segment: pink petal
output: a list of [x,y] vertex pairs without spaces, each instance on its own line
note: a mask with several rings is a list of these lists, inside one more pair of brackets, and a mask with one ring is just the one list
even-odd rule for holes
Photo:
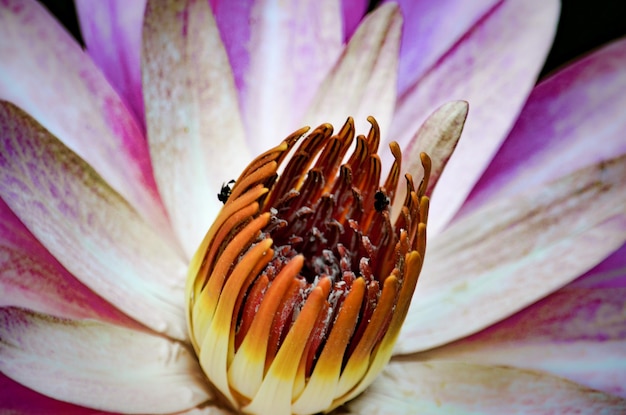
[[[507,365],[544,371],[567,378],[584,385],[626,398],[626,287],[581,288],[575,283],[568,286],[509,318],[473,336],[425,353],[424,358],[462,360],[486,364]],[[619,278],[626,276],[625,258],[620,269],[614,269],[612,274]]]
[[0,106],[0,196],[33,234],[67,270],[86,285],[125,313],[153,329],[180,339],[187,337],[183,302],[186,264],[142,218],[82,160],[51,135],[26,114],[11,104],[4,102]]
[[398,342],[398,352],[405,353],[423,350],[455,340],[476,332],[508,316],[554,291],[577,277],[601,261],[623,244],[626,238],[626,212],[623,207],[626,203],[626,155],[578,171],[536,190],[532,189],[515,197],[498,198],[457,222],[430,242],[424,265],[414,298]]
[[0,99],[11,101],[28,113],[92,166],[117,191],[160,229],[167,229],[167,222],[156,192],[146,142],[140,127],[131,113],[91,60],[74,40],[48,13],[40,4],[31,0],[8,0],[0,4],[0,54],[2,61],[0,68]]
[[148,3],[144,27],[143,62],[144,90],[146,101],[146,115],[151,153],[158,185],[174,228],[189,259],[195,252],[221,206],[217,196],[222,184],[237,177],[250,160],[238,108],[237,97],[228,61],[209,7],[204,1],[168,3],[156,1]]
[[341,7],[343,18],[343,38],[346,42],[353,35],[367,11],[368,5],[369,2],[364,0],[341,0]]
[[14,380],[42,394],[74,404],[107,411],[130,413],[169,413],[192,408],[210,398],[203,375],[192,353],[181,344],[159,336],[98,322],[62,320],[17,309],[0,309],[0,371]]
[[244,121],[249,142],[255,153],[264,151],[303,125],[302,118],[324,79],[335,63],[342,49],[341,10],[339,0],[328,0],[297,2],[288,2],[273,0],[257,0],[250,11],[250,38],[248,42],[249,65],[244,74],[244,83],[239,90]]
[[0,198],[0,251],[2,266],[0,270],[0,307],[13,306],[25,308],[59,317],[78,319],[97,319],[123,325],[139,327],[140,326],[90,290],[69,273],[35,238]]
[[319,88],[304,118],[305,125],[316,126],[327,121],[338,129],[350,115],[355,121],[357,134],[366,134],[370,127],[366,116],[373,115],[377,120],[384,138],[388,141],[396,138],[389,134],[389,126],[396,99],[396,86],[397,62],[402,20],[399,10],[395,4],[381,6],[366,16],[346,47],[338,61]]
[[470,109],[463,135],[441,178],[438,188],[433,195],[429,220],[430,237],[441,231],[461,205],[506,136],[533,86],[551,43],[557,21],[559,5],[557,1],[533,0],[520,2],[501,2],[447,53],[418,83],[399,99],[391,134],[403,147],[408,146],[415,133],[428,115],[445,102],[459,99],[469,101]]
[[107,413],[97,410],[81,407],[47,397],[25,387],[0,373],[0,413],[14,415],[39,415],[43,414],[50,415],[112,415],[111,413]]
[[94,62],[100,69],[110,83],[123,98],[141,126],[144,124],[144,106],[141,88],[140,57],[141,31],[145,5],[145,1],[129,1],[109,0],[104,1],[79,0],[75,3],[82,35],[86,45],[87,52]]
[[391,363],[369,389],[359,397],[346,405],[348,414],[414,414],[418,413],[437,414],[512,414],[517,413],[550,414],[597,413],[619,414],[626,410],[626,401],[576,384],[550,375],[513,368],[484,366],[459,362],[440,362],[396,361]]
[[402,11],[405,23],[403,28],[402,43],[400,54],[398,89],[401,96],[441,59],[445,59],[444,54],[451,49],[473,30],[475,26],[482,24],[481,19],[489,19],[489,15],[497,4],[498,0],[486,0],[472,1],[456,0],[432,1],[396,0]]
[[510,195],[528,188],[537,188],[547,181],[587,165],[605,160],[626,152],[626,118],[624,114],[626,105],[626,38],[605,47],[559,72],[540,84],[534,89],[513,130],[474,189],[462,213],[469,211],[495,195]]

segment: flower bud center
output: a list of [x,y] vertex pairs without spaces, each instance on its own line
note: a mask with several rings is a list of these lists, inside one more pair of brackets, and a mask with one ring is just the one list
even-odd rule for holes
[[[367,136],[355,136],[353,121],[349,119],[335,136],[329,124],[321,125],[296,144],[306,130],[300,130],[290,136],[280,145],[256,158],[234,184],[223,209],[194,258],[188,280],[188,314],[193,343],[207,377],[234,407],[252,413],[313,413],[334,408],[362,391],[389,360],[392,348],[407,311],[423,259],[428,198],[424,196],[431,161],[423,154],[424,180],[416,190],[411,177],[407,175],[407,195],[393,225],[390,216],[399,179],[401,152],[396,142],[390,145],[395,160],[385,181],[381,186],[381,162],[377,152],[381,136],[376,121],[370,117],[371,128]],[[278,389],[286,397],[276,400],[274,395]],[[346,156],[356,139],[355,151]]]

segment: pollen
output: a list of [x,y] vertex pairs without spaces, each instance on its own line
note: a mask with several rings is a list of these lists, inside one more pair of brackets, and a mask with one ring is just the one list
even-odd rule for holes
[[192,260],[187,281],[187,315],[191,341],[207,379],[219,395],[235,410],[253,414],[309,414],[328,412],[359,395],[375,378],[388,362],[415,289],[425,253],[428,198],[425,194],[430,171],[430,158],[422,153],[423,177],[417,187],[409,174],[405,175],[406,196],[400,211],[390,213],[399,183],[402,157],[399,145],[392,141],[390,148],[394,161],[385,179],[381,181],[381,160],[377,153],[380,141],[379,126],[373,117],[368,117],[371,127],[367,135],[356,135],[351,117],[335,135],[331,125],[323,124],[307,134],[308,128],[297,130],[276,147],[257,157],[235,181],[222,209]]

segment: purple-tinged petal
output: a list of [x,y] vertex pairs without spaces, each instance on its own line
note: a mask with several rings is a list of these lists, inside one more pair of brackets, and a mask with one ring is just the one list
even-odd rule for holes
[[145,19],[142,67],[149,143],[157,182],[175,231],[184,249],[187,258],[191,258],[221,207],[217,197],[223,183],[237,177],[250,160],[238,107],[237,96],[227,58],[208,4],[204,0],[168,2],[157,1],[148,2]]
[[[445,104],[429,117],[420,128],[416,135],[416,139],[403,154],[402,170],[416,172],[421,168],[421,162],[420,153],[424,152],[428,154],[431,160],[431,171],[426,194],[431,195],[448,161],[455,149],[462,132],[468,113],[468,103],[464,101],[456,101]],[[406,184],[398,185],[393,211],[399,213],[406,195]],[[420,163],[419,167],[416,163]]]
[[209,405],[211,406],[205,406],[194,408],[174,414],[172,415],[233,415],[233,412],[225,409],[223,409],[217,406]]
[[380,7],[366,16],[346,47],[338,61],[319,88],[309,108],[302,124],[316,126],[327,121],[336,127],[342,125],[349,116],[353,116],[357,132],[363,134],[369,130],[370,126],[366,116],[375,116],[383,136],[388,141],[395,138],[388,131],[396,99],[396,85],[397,63],[402,21],[400,11],[396,5],[391,4]]
[[0,371],[16,381],[38,392],[56,399],[87,407],[108,411],[130,413],[170,413],[192,408],[210,399],[202,373],[194,356],[184,345],[161,336],[146,333],[100,322],[63,320],[18,309],[7,308],[0,311]]
[[141,87],[140,61],[141,31],[145,4],[145,0],[135,0],[130,2],[123,0],[104,0],[100,1],[82,0],[76,0],[76,8],[82,35],[86,45],[86,51],[116,90],[123,98],[135,116],[140,125],[144,126],[144,106]]
[[172,415],[233,415],[233,412],[226,409],[223,409],[217,406],[211,405],[207,405],[209,406],[205,406],[194,408],[174,414]]
[[257,0],[250,11],[250,40],[246,43],[250,62],[243,75],[244,84],[240,88],[241,107],[249,143],[255,152],[264,151],[286,136],[302,126],[302,118],[320,85],[335,63],[342,50],[341,12],[339,0],[287,2],[275,0]]
[[250,54],[249,45],[251,33],[250,27],[251,15],[255,0],[240,0],[236,1],[226,0],[210,0],[210,2],[220,34],[230,62],[236,87],[241,97],[241,92],[245,87],[246,83],[245,76],[250,64]]
[[0,413],[6,415],[39,415],[43,414],[50,415],[114,415],[111,413],[78,406],[47,397],[23,386],[4,375],[0,372]]
[[495,195],[510,195],[528,188],[537,188],[547,181],[571,172],[581,167],[626,153],[626,48],[626,38],[609,45],[569,66],[538,85],[533,91],[511,133],[475,187],[460,214],[465,214]]
[[0,201],[0,307],[13,306],[25,308],[59,317],[78,319],[97,319],[123,325],[139,327],[140,326],[90,290],[69,273],[35,238],[13,213],[1,198]]
[[[587,386],[626,398],[626,286],[616,287],[592,287],[580,288],[578,281],[565,287],[537,303],[481,332],[462,340],[422,354],[420,358],[470,361],[484,364],[507,365],[549,372]],[[622,259],[621,267],[607,270],[606,259],[599,267],[605,268],[603,278],[608,272],[618,279],[626,277],[626,260]],[[588,281],[596,275],[592,272],[585,277]]]
[[405,148],[427,116],[443,103],[453,100],[467,100],[470,106],[470,114],[465,125],[463,135],[441,178],[437,189],[433,194],[429,218],[429,232],[431,237],[442,230],[459,208],[510,130],[535,82],[538,73],[551,44],[558,16],[559,4],[556,0],[533,0],[527,1],[502,2],[480,21],[423,77],[399,100],[390,135]]
[[512,197],[498,198],[455,223],[430,242],[418,285],[396,349],[402,353],[416,352],[441,345],[479,331],[531,304],[570,282],[600,262],[623,244],[626,237],[626,180],[626,155],[579,170],[561,179]]
[[470,414],[564,414],[583,413],[623,414],[626,409],[626,401],[617,397],[608,395],[551,375],[514,368],[485,366],[458,362],[425,361],[392,361],[380,376],[365,393],[358,398],[346,404],[346,414]]
[[401,8],[405,23],[403,27],[402,43],[400,51],[398,86],[399,95],[402,95],[441,59],[445,59],[445,53],[472,31],[474,26],[481,24],[480,20],[487,17],[492,8],[498,4],[500,0],[480,0],[476,1],[454,0],[433,1],[423,0],[394,0]]
[[626,287],[626,243],[624,245],[603,261],[571,284],[570,286],[576,288],[622,288]]
[[75,41],[49,14],[39,3],[28,0],[7,0],[0,5],[0,99],[11,101],[28,113],[92,166],[106,181],[159,229],[168,230],[168,224],[156,190],[146,142],[140,127],[123,102],[88,56]]
[[[341,51],[343,38],[341,5],[339,0],[325,0],[321,3],[309,1],[280,3],[269,0],[226,1],[217,0],[211,2],[219,29],[230,61],[251,146],[257,151],[263,151],[278,140],[301,126],[303,114],[325,76],[335,63]],[[354,18],[359,13],[350,11],[349,19]]]
[[0,107],[0,196],[32,233],[65,268],[82,282],[128,315],[155,330],[180,339],[187,337],[183,302],[186,264],[142,218],[81,159],[21,110],[9,103],[1,102]]
[[365,0],[341,0],[341,8],[343,19],[343,37],[344,41],[349,40],[356,30],[359,24],[365,15],[366,14],[369,2]]

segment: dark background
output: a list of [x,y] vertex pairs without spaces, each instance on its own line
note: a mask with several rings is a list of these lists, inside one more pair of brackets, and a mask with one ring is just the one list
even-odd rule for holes
[[[612,40],[626,35],[626,0],[562,0],[562,6],[561,17],[553,46],[541,74],[544,75],[574,58],[598,47]],[[81,40],[72,0],[40,0],[70,31],[79,41]]]

